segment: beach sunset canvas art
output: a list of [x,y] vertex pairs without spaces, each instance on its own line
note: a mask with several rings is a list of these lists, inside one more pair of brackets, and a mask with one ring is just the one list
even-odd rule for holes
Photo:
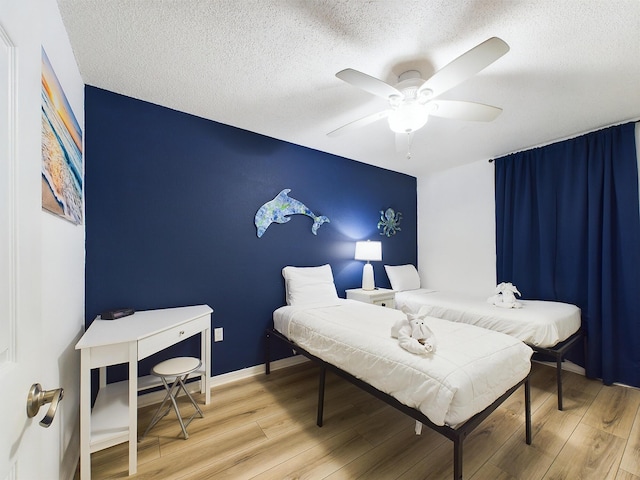
[[71,108],[44,49],[42,49],[42,203],[43,209],[58,215],[76,224],[83,224],[83,184],[82,131]]

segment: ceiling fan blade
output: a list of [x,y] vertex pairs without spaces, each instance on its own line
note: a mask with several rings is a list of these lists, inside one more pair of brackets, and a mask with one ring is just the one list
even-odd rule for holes
[[374,122],[384,118],[388,116],[391,110],[385,110],[364,117],[344,125],[328,133],[327,136],[333,137],[341,135],[348,132],[367,125]]
[[336,77],[356,87],[383,98],[387,99],[392,96],[403,96],[401,92],[392,86],[376,78],[356,70],[348,68],[337,73]]
[[479,72],[494,62],[509,51],[509,45],[498,37],[492,37],[461,55],[438,71],[423,84],[419,89],[418,94],[430,90],[429,98],[436,97],[466,80]]
[[462,101],[442,100],[434,100],[428,104],[433,107],[428,115],[451,119],[489,122],[495,119],[502,112],[502,108],[478,103]]

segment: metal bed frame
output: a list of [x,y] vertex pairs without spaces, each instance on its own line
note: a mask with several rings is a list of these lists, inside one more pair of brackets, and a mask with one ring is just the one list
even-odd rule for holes
[[[581,326],[573,335],[551,347],[543,347],[535,346],[525,342],[535,352],[553,357],[556,363],[557,400],[558,406],[558,410],[562,411],[563,409],[562,367],[561,366],[565,356],[570,349],[574,347],[578,340],[583,339],[585,348],[585,356],[586,358],[587,346],[587,337]],[[496,332],[500,330],[492,330]]]
[[530,446],[532,437],[531,422],[531,409],[530,380],[529,375],[511,388],[484,410],[476,414],[456,428],[436,425],[427,418],[423,413],[400,402],[392,396],[381,391],[341,369],[304,350],[275,329],[267,329],[266,333],[265,364],[265,374],[270,375],[270,343],[272,338],[276,338],[289,346],[298,353],[303,355],[320,366],[317,418],[318,428],[323,426],[323,409],[326,371],[329,370],[423,424],[453,441],[453,480],[462,480],[463,460],[463,443],[466,437],[515,391],[524,384],[525,404],[525,441]]
[[550,348],[539,347],[528,344],[534,351],[534,352],[554,357],[556,362],[557,397],[558,405],[558,410],[563,411],[563,394],[562,371],[562,363],[566,354],[581,338],[584,339],[586,353],[586,335],[584,335],[582,330],[578,330],[578,331],[563,341]]

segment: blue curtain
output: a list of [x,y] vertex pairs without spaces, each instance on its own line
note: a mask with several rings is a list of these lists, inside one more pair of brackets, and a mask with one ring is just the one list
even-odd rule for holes
[[497,276],[498,282],[509,281],[518,287],[524,298],[572,303],[581,307],[583,327],[587,334],[587,352],[569,357],[586,368],[587,376],[601,378],[605,384],[617,382],[640,387],[640,225],[637,158],[633,123],[627,123],[569,140],[496,159],[495,170]]

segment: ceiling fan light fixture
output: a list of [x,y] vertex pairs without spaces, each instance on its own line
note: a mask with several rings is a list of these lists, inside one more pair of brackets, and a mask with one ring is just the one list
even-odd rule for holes
[[423,105],[416,103],[404,103],[389,113],[388,122],[391,130],[397,133],[411,133],[421,128],[427,123],[428,117],[428,109]]
[[433,91],[428,88],[424,88],[426,89],[418,90],[417,95],[417,101],[421,104],[426,104],[429,100],[430,102],[432,95],[433,97]]
[[392,109],[396,109],[397,108],[401,105],[403,100],[403,96],[399,95],[391,95],[388,100],[390,105]]
[[329,133],[328,136],[335,136],[345,131],[360,127],[381,119],[387,117],[390,129],[394,132],[409,135],[423,127],[431,115],[443,118],[490,122],[501,113],[502,109],[488,105],[471,102],[450,100],[441,100],[440,96],[492,64],[509,51],[509,46],[498,37],[491,37],[461,55],[437,71],[425,81],[418,70],[405,71],[399,75],[397,84],[393,86],[379,79],[350,68],[337,72],[336,77],[354,86],[388,101],[390,108],[349,123]]

